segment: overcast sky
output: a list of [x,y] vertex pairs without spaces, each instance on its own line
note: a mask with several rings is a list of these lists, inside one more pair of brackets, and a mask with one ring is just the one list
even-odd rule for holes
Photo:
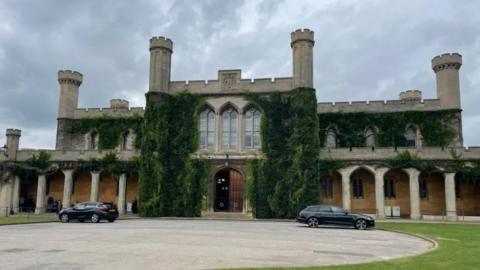
[[465,146],[480,145],[480,66],[480,1],[473,0],[451,1],[396,1],[374,0],[352,1],[227,1],[223,0],[213,1],[85,1],[34,1],[2,0],[0,4],[0,133],[9,127],[22,129],[21,148],[54,148],[59,91],[56,72],[60,69],[72,69],[84,73],[84,81],[80,89],[79,107],[108,107],[110,98],[121,98],[129,100],[132,106],[145,106],[144,95],[148,87],[148,70],[149,62],[148,41],[151,36],[164,35],[174,40],[172,80],[216,79],[218,69],[242,68],[243,77],[277,77],[292,76],[290,32],[301,27],[309,28],[315,31],[314,66],[315,85],[318,101],[340,101],[397,99],[400,91],[408,89],[420,89],[424,98],[435,98],[435,78],[430,61],[433,56],[447,52],[460,52],[464,63],[461,69],[461,92]]

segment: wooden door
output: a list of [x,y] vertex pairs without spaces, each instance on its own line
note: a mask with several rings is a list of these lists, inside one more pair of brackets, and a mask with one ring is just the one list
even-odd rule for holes
[[232,212],[242,212],[243,208],[244,188],[244,183],[242,175],[237,171],[235,170],[230,170],[229,173],[229,203],[230,209],[228,209]]

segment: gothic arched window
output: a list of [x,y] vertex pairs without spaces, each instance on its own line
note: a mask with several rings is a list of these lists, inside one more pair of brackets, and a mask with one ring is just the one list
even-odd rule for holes
[[260,111],[254,108],[252,108],[245,112],[245,148],[251,148],[256,149],[260,148]]
[[373,128],[368,128],[365,133],[366,141],[365,143],[367,147],[374,147],[376,143],[375,132]]
[[122,143],[122,149],[125,150],[133,150],[134,148],[135,135],[132,130],[128,130],[123,134]]
[[96,130],[92,130],[87,136],[87,149],[90,150],[97,150],[98,148],[99,136],[97,131]]
[[222,140],[221,138],[222,144],[222,148],[227,149],[233,149],[237,147],[237,113],[233,108],[229,107],[222,113]]
[[411,125],[411,126],[408,127],[405,132],[406,146],[409,147],[415,147],[416,145],[416,137],[417,139],[416,131],[415,127]]
[[334,129],[331,128],[327,130],[326,134],[325,147],[331,148],[335,148],[337,145],[337,138],[336,133]]
[[215,115],[214,111],[209,108],[207,108],[200,113],[200,119],[199,123],[200,137],[199,135],[200,143],[200,148],[210,148],[214,146],[215,142]]

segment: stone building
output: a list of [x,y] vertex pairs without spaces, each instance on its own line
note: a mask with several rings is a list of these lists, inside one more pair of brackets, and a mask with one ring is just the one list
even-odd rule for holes
[[[437,98],[424,99],[420,90],[401,91],[399,100],[318,103],[317,110],[319,115],[335,113],[363,113],[367,114],[414,112],[458,111],[448,124],[456,133],[447,147],[426,145],[421,129],[416,122],[405,124],[402,145],[377,145],[380,131],[374,126],[365,126],[365,142],[358,146],[345,146],[340,139],[340,131],[335,123],[321,130],[323,146],[319,153],[320,158],[342,161],[345,167],[323,176],[319,188],[320,202],[341,206],[347,209],[364,212],[383,218],[390,216],[418,219],[448,218],[454,219],[480,215],[480,187],[460,181],[457,173],[446,169],[445,164],[453,160],[452,149],[465,160],[480,160],[480,147],[463,148],[459,78],[459,70],[462,64],[462,56],[457,53],[435,56],[431,62],[437,84]],[[171,95],[185,91],[206,96],[206,101],[199,115],[199,148],[195,154],[209,159],[210,171],[207,200],[207,212],[227,211],[248,214],[249,208],[245,194],[246,160],[250,158],[259,158],[261,154],[260,122],[262,111],[244,97],[248,93],[267,94],[277,92],[288,92],[297,87],[313,87],[313,65],[314,33],[309,28],[291,32],[292,63],[293,67],[292,77],[251,79],[242,77],[240,69],[218,71],[218,78],[212,80],[170,81],[173,41],[163,37],[155,37],[150,40],[150,69],[149,92]],[[125,129],[119,138],[115,149],[101,149],[100,144],[100,133],[94,128],[81,134],[75,134],[69,131],[69,125],[75,120],[99,117],[143,117],[144,108],[130,107],[128,101],[117,99],[111,100],[109,108],[78,108],[78,102],[83,76],[80,72],[64,70],[57,72],[60,91],[56,148],[52,150],[45,150],[58,169],[48,174],[40,174],[34,179],[23,179],[8,170],[8,164],[24,161],[41,150],[19,149],[20,129],[6,129],[6,145],[0,154],[0,161],[3,165],[0,194],[0,208],[3,215],[13,212],[26,211],[32,206],[37,214],[46,211],[49,199],[60,200],[65,207],[77,202],[98,200],[117,204],[122,214],[130,210],[131,203],[138,198],[138,177],[122,174],[117,179],[108,172],[82,169],[75,165],[81,160],[100,159],[107,153],[115,150],[120,160],[128,160],[140,154],[134,143],[137,131],[133,128]],[[392,168],[387,162],[403,151],[407,151],[436,165],[436,170],[427,174],[414,168]],[[317,91],[321,92],[322,87],[318,84]]]

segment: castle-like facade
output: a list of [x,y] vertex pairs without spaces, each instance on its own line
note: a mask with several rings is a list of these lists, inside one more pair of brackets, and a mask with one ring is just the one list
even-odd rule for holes
[[[403,126],[402,143],[393,145],[379,144],[379,137],[386,133],[373,124],[364,127],[363,142],[357,145],[346,144],[342,139],[345,131],[333,122],[321,128],[322,147],[319,154],[321,159],[341,161],[344,165],[341,169],[322,175],[322,181],[318,188],[320,202],[374,215],[378,218],[395,217],[432,219],[439,218],[455,219],[459,217],[480,215],[480,187],[460,181],[457,173],[446,169],[446,164],[455,159],[452,151],[466,160],[480,159],[480,148],[471,147],[467,149],[463,147],[459,78],[462,56],[457,53],[435,56],[431,62],[437,84],[437,98],[425,100],[419,90],[402,91],[398,100],[317,103],[318,116],[354,114],[371,115],[413,112],[455,112],[446,125],[455,132],[448,145],[431,145],[424,137],[425,130],[417,123],[411,122]],[[218,79],[194,81],[170,81],[173,41],[163,37],[155,37],[150,40],[150,66],[149,93],[173,95],[185,91],[205,96],[205,103],[199,115],[199,148],[193,155],[206,158],[209,162],[209,179],[205,212],[210,213],[220,211],[248,213],[250,208],[245,194],[246,160],[261,158],[261,109],[248,101],[245,94],[252,93],[266,95],[277,92],[287,93],[297,87],[314,88],[313,70],[314,32],[308,29],[291,32],[291,43],[293,72],[292,77],[251,79],[242,78],[241,70],[218,70]],[[138,130],[131,128],[123,130],[114,149],[104,149],[100,143],[101,135],[95,127],[83,133],[73,133],[69,128],[74,121],[99,117],[120,118],[143,117],[144,109],[140,107],[129,107],[128,101],[117,99],[111,100],[109,108],[78,108],[79,91],[84,75],[75,71],[64,70],[57,73],[60,90],[56,144],[55,150],[45,150],[58,169],[54,172],[39,174],[33,179],[24,179],[8,170],[10,164],[25,161],[41,150],[19,149],[20,129],[6,129],[6,145],[0,154],[0,161],[3,165],[0,193],[0,214],[16,213],[34,207],[36,214],[47,211],[51,200],[61,200],[64,207],[78,202],[98,200],[117,204],[121,215],[131,211],[131,206],[138,198],[138,177],[122,174],[117,179],[105,171],[87,170],[76,165],[80,161],[103,158],[106,153],[115,151],[120,160],[128,160],[141,154],[135,146],[135,140]],[[435,165],[437,169],[427,174],[413,167],[393,168],[387,162],[405,151]],[[316,89],[321,92],[321,85]]]

